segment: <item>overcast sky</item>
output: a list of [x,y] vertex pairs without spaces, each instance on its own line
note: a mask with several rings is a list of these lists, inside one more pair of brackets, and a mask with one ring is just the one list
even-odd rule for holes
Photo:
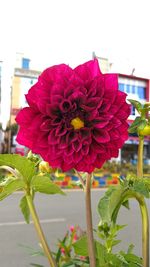
[[0,0],[0,60],[6,58],[12,58],[16,52],[21,52],[31,59],[31,67],[41,70],[54,64],[58,64],[63,62],[73,67],[86,61],[92,58],[92,52],[95,51],[98,56],[108,58],[110,62],[114,63],[113,69],[117,71],[130,73],[135,66],[135,75],[143,75],[150,78],[150,0],[103,0],[105,1],[97,0]]

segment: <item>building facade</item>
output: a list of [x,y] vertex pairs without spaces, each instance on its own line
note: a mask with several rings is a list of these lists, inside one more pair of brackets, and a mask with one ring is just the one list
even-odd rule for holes
[[[127,99],[131,99],[136,100],[142,103],[143,104],[146,102],[150,102],[150,81],[149,79],[145,79],[131,75],[119,74],[119,80],[118,78],[119,84],[119,90],[125,92],[127,95]],[[120,153],[120,160],[130,162],[134,164],[136,164],[137,158],[138,140],[138,136],[135,134],[129,134],[129,137]],[[150,160],[150,139],[149,137],[145,137],[144,146],[144,162],[149,164]],[[128,119],[128,121],[129,125],[130,125],[138,114],[134,107],[132,105],[131,108],[131,114]]]

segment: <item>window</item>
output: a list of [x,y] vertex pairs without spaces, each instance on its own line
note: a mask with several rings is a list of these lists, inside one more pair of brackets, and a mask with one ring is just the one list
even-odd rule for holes
[[136,85],[123,83],[119,83],[119,90],[128,94],[133,94],[137,96],[138,96],[139,99],[145,99],[146,97],[146,88],[143,86]]
[[22,58],[22,68],[25,69],[29,69],[29,65],[30,61],[28,58]]
[[131,115],[135,115],[135,107],[133,106],[131,106]]
[[124,84],[123,83],[119,83],[119,90],[123,92],[124,92]]
[[137,89],[137,93],[140,99],[145,99],[145,88],[141,86],[138,86]]

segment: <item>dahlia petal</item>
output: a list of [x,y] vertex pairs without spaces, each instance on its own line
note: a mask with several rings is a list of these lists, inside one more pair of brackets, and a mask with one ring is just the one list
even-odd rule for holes
[[56,135],[58,136],[62,136],[66,134],[67,133],[67,129],[62,126],[60,126],[56,128]]
[[87,142],[83,144],[81,150],[81,152],[83,156],[88,154],[89,152],[89,143]]
[[104,126],[105,126],[110,122],[106,120],[102,120],[100,121],[95,123],[94,128],[98,128],[99,129],[104,128]]
[[101,168],[104,163],[106,160],[107,159],[101,158],[102,157],[98,154],[94,164],[95,164],[96,169],[97,168]]
[[57,104],[48,104],[45,106],[46,110],[45,114],[46,114],[51,117],[54,118],[54,117],[58,117],[60,112],[59,109],[59,105]]
[[16,140],[18,143],[23,145],[31,149],[33,148],[33,144],[34,140],[32,139],[34,139],[32,135],[33,134],[28,133],[30,132],[25,129],[26,128],[21,127],[20,128],[17,135]]
[[43,99],[39,99],[41,100],[37,102],[37,106],[39,110],[41,113],[46,115],[47,113],[47,108],[48,104],[46,103],[49,103],[49,100],[44,98]]
[[90,111],[96,108],[97,107],[98,109],[101,105],[102,101],[101,99],[97,97],[92,97],[94,98],[90,98],[90,99],[86,101],[86,104],[82,104],[80,105],[81,107],[82,108],[86,111]]
[[37,114],[40,114],[38,113],[33,109],[29,107],[24,107],[26,108],[21,109],[18,113],[16,117],[16,122],[21,125],[23,124],[25,127],[31,124]]
[[43,131],[50,131],[52,127],[51,124],[51,119],[45,119],[41,125],[40,126],[40,130]]
[[113,142],[113,140],[118,140],[116,139],[120,138],[120,132],[116,129],[111,129],[113,130],[109,131],[110,138]]
[[105,88],[106,93],[105,93],[106,95],[108,91],[115,92],[117,90],[118,92],[118,75],[116,74],[104,74],[103,78],[104,76]]
[[99,113],[104,112],[108,112],[110,109],[110,107],[112,111],[111,101],[108,99],[103,99],[102,103],[99,109]]
[[88,142],[91,138],[91,130],[89,128],[85,127],[83,128],[81,128],[79,134],[79,138],[81,139],[81,143],[82,142],[87,139],[88,139]]
[[112,123],[114,128],[115,128],[119,127],[122,123],[117,117],[113,117],[111,120],[111,124]]
[[47,147],[48,140],[48,136],[47,132],[41,133],[41,131],[39,135],[38,133],[38,136],[36,140],[34,141],[37,142],[37,147]]
[[56,65],[46,69],[46,70],[43,71],[39,78],[39,80],[46,82],[50,84],[56,83],[57,80],[58,84],[60,82],[63,80],[63,82],[66,78],[66,80],[70,78],[70,77],[73,73],[73,71],[68,65],[64,64],[58,64],[60,65]]
[[119,150],[115,149],[114,149],[110,151],[111,153],[111,157],[117,158],[119,153]]
[[74,102],[78,103],[78,106],[81,106],[82,103],[83,105],[86,101],[86,97],[83,93],[79,91],[75,91],[69,98],[69,99],[73,104]]
[[110,141],[110,137],[108,132],[102,129],[94,129],[93,132],[93,138],[99,143],[105,143]]
[[67,155],[68,156],[73,154],[74,152],[73,148],[72,150],[72,145],[69,145],[65,148],[64,153],[65,157]]
[[59,106],[61,111],[64,112],[69,112],[71,109],[72,105],[71,101],[65,99],[62,101],[61,102]]
[[92,146],[93,150],[96,154],[99,153],[106,153],[106,149],[105,145],[97,143],[94,139],[92,142]]
[[73,163],[73,155],[68,155],[70,156],[65,156],[63,159],[65,163],[69,164],[69,165]]
[[27,102],[29,105],[31,107],[37,110],[38,93],[38,83],[36,83],[36,84],[32,86],[28,92],[29,93],[25,95]]
[[63,169],[61,170],[65,172],[74,168],[74,163],[69,164],[65,162],[62,162],[60,166],[61,169]]
[[38,131],[40,127],[43,122],[44,118],[42,113],[41,115],[40,113],[36,115],[29,126],[28,124],[28,127],[27,127],[29,131]]
[[67,143],[66,135],[62,135],[64,136],[60,136],[58,139],[58,142],[60,149],[66,149],[69,145],[68,141]]
[[81,149],[82,145],[82,143],[77,140],[75,140],[72,144],[72,149],[76,152],[77,152]]
[[102,75],[99,67],[98,60],[96,59],[89,61],[81,65],[80,65],[74,69],[75,73],[77,73],[80,78],[85,81],[88,80],[92,79],[99,75]]
[[76,165],[83,157],[82,154],[79,152],[74,152],[72,156],[73,157],[73,161]]
[[78,135],[75,131],[71,131],[67,133],[66,138],[66,142],[69,144],[73,142],[78,139]]
[[62,122],[63,124],[63,121],[61,117],[55,117],[51,119],[50,118],[51,124],[52,126],[56,126],[61,125]]
[[51,102],[54,103],[54,102],[59,103],[62,101],[63,101],[63,97],[60,95],[54,94],[56,95],[51,95]]
[[48,144],[57,144],[58,142],[58,137],[56,137],[56,130],[54,129],[52,130],[51,130],[48,136]]

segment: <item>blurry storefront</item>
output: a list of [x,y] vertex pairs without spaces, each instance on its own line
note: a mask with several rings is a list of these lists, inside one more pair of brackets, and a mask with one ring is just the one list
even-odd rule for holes
[[[127,99],[133,99],[138,101],[142,103],[143,104],[150,101],[150,80],[141,78],[131,75],[129,75],[119,74],[119,90],[125,92],[127,95]],[[123,162],[131,162],[131,163],[136,165],[137,161],[138,137],[137,134],[129,134],[129,137],[122,149],[120,155],[120,160]],[[144,144],[144,163],[149,165],[150,161],[150,137],[145,137]],[[138,114],[133,106],[131,108],[131,114],[129,117],[128,121],[129,125],[130,125]]]

